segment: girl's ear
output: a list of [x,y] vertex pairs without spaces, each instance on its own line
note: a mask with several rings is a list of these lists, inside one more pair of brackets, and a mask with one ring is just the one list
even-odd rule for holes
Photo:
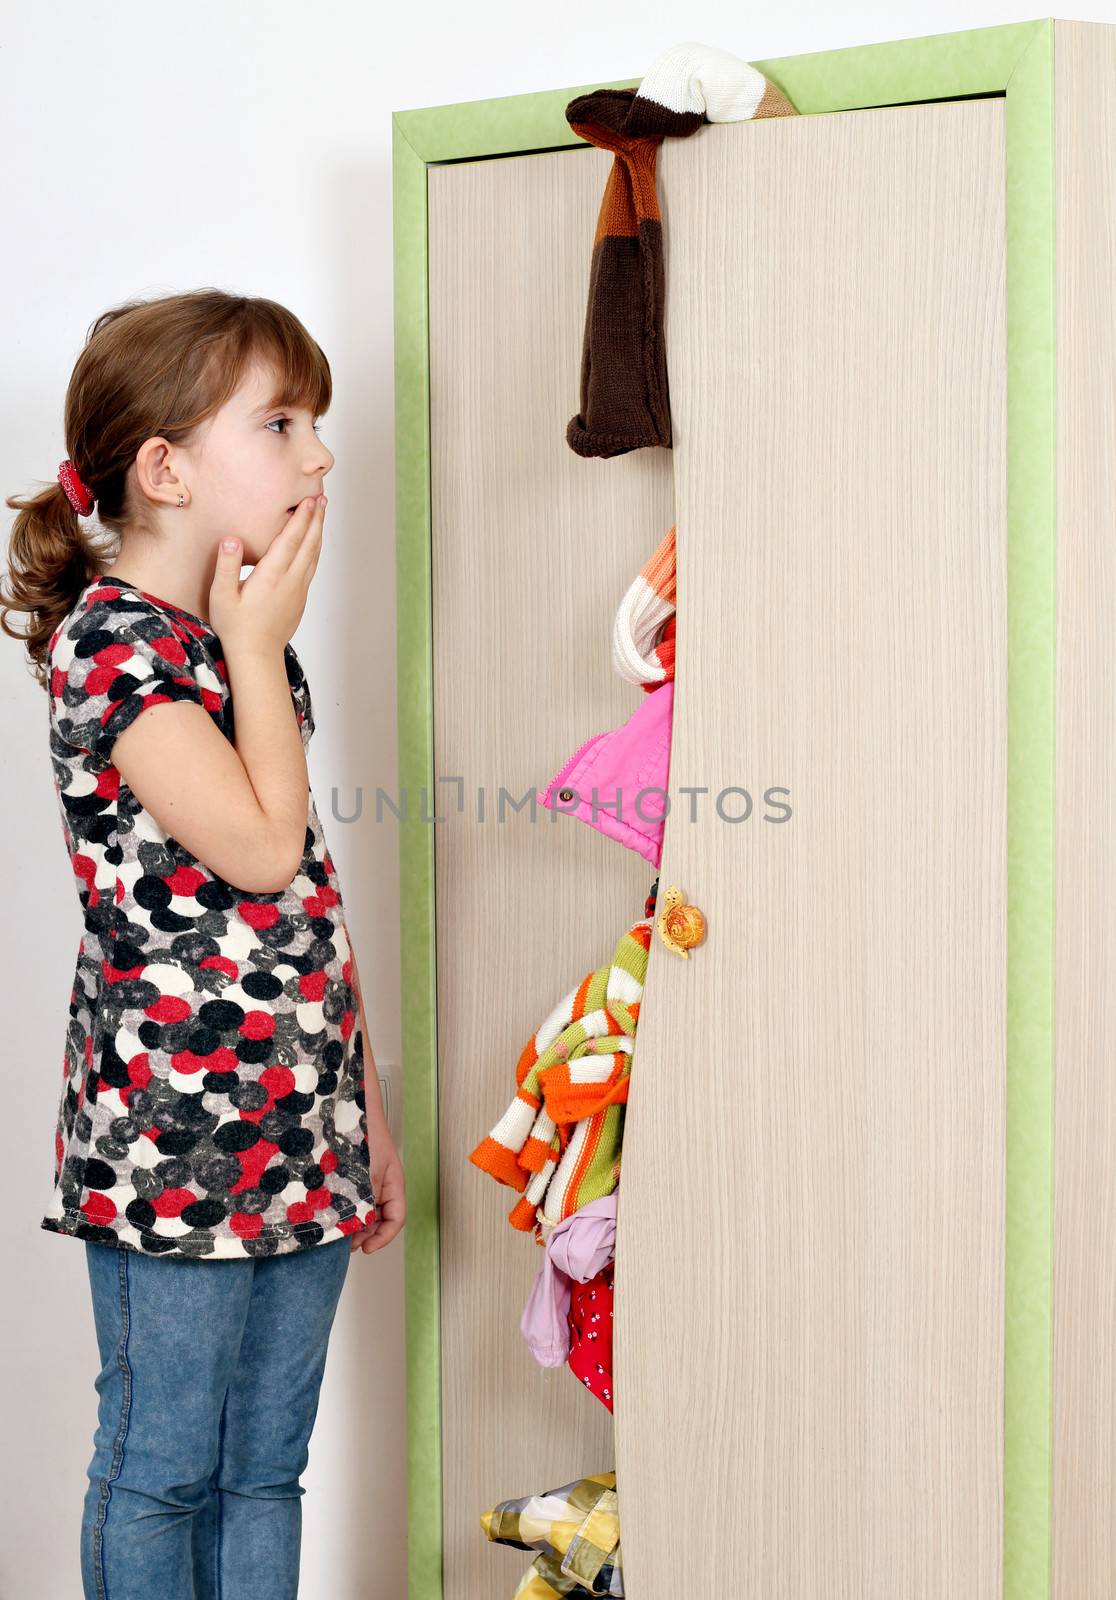
[[189,503],[189,491],[182,477],[182,451],[161,436],[152,436],[141,445],[131,470],[140,496],[152,502],[178,508]]

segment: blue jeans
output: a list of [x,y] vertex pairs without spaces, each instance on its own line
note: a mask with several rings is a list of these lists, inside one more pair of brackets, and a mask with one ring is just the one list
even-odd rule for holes
[[301,1473],[306,1466],[330,1332],[352,1250],[348,1237],[281,1256],[213,1261],[151,1256],[124,1247],[87,1241],[86,1252],[100,1360],[98,1421],[81,1526],[81,1571],[85,1600],[296,1600],[301,1540]]

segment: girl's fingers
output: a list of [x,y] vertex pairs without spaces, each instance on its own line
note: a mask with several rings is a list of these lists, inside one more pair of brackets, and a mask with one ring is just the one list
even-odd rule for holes
[[292,551],[287,569],[290,574],[308,582],[315,570],[321,549],[325,507],[319,504],[315,508],[301,542]]
[[323,509],[313,497],[300,502],[284,527],[257,564],[279,576],[289,570],[296,555],[304,542],[309,529],[313,528],[315,521],[320,521]]

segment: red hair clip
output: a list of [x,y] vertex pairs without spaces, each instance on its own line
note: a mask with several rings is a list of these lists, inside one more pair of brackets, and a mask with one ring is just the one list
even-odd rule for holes
[[91,491],[81,478],[71,460],[67,459],[60,464],[58,472],[58,480],[61,484],[68,499],[76,512],[83,516],[90,514],[94,505],[94,498]]

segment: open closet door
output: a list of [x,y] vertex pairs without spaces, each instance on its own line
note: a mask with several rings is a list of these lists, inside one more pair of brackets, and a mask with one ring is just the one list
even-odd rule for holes
[[1005,1209],[1007,597],[1004,99],[993,97],[709,127],[661,149],[668,348],[677,507],[678,627],[671,793],[658,898],[672,885],[706,915],[707,940],[684,961],[653,941],[626,1120],[615,1269],[615,1419],[625,1592],[639,1600],[730,1594],[775,1600],[915,1600],[924,1596],[1001,1596]]

